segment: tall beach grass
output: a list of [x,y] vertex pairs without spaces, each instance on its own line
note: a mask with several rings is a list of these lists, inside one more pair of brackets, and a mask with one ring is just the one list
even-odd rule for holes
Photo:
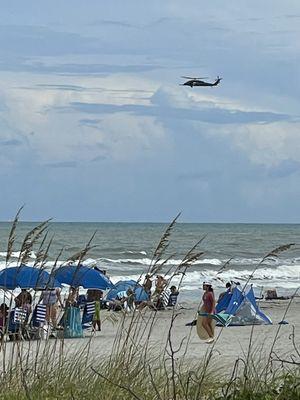
[[[119,313],[115,325],[115,337],[111,353],[107,356],[102,355],[101,348],[106,343],[92,336],[81,339],[69,339],[60,338],[35,341],[20,341],[8,342],[4,336],[1,342],[0,363],[1,367],[0,382],[0,399],[14,400],[31,399],[105,399],[172,400],[225,399],[232,400],[257,399],[300,400],[300,352],[294,339],[294,352],[284,359],[276,354],[276,342],[280,330],[279,326],[271,349],[256,348],[252,341],[254,328],[249,335],[249,345],[242,357],[237,358],[231,366],[215,363],[215,344],[207,348],[206,354],[200,359],[193,361],[185,356],[191,337],[188,333],[179,345],[174,345],[175,324],[179,311],[174,309],[172,313],[168,313],[168,333],[163,350],[157,351],[153,335],[154,330],[159,328],[158,311],[153,310],[141,311],[137,309],[131,314]],[[158,273],[166,273],[170,276],[181,275],[180,285],[191,265],[205,253],[202,237],[182,258],[181,265],[166,269],[167,251],[172,235],[172,230],[176,228],[177,216],[163,234],[161,240],[155,248],[150,268],[147,272],[153,276]],[[20,250],[19,265],[27,260],[31,250],[38,249],[35,267],[44,269],[52,239],[48,239],[48,220],[37,226],[26,235]],[[19,216],[18,212],[9,236],[6,263],[8,268],[14,246]],[[87,254],[92,245],[92,238],[81,252],[68,258],[79,264]],[[290,248],[292,244],[275,249],[262,259],[266,259]],[[54,265],[54,270],[58,264],[59,254]],[[217,340],[221,339],[222,332],[221,328]],[[99,347],[95,352],[95,339]],[[295,339],[297,332],[291,331]]]

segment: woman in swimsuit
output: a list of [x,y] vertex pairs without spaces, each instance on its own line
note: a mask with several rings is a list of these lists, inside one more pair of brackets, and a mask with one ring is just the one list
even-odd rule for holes
[[[203,302],[202,311],[209,314],[214,314],[215,312],[215,301],[214,292],[211,284],[205,282],[204,281],[203,286],[204,293],[202,298]],[[209,340],[212,341],[214,338],[214,327],[212,323],[212,318],[208,317],[203,317],[202,324],[204,328],[207,332],[210,338]]]

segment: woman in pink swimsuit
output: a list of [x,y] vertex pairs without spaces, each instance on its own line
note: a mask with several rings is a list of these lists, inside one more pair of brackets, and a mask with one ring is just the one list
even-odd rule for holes
[[[204,293],[202,298],[203,302],[202,311],[203,312],[210,314],[214,314],[215,312],[215,301],[214,292],[211,284],[205,282],[204,281],[203,286]],[[214,338],[214,327],[212,323],[212,318],[208,317],[203,317],[202,322],[202,324],[204,328],[207,332],[209,336],[212,341]]]

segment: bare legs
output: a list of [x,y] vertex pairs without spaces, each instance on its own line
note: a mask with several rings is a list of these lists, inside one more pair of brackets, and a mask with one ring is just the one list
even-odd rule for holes
[[207,332],[210,338],[213,338],[214,336],[214,329],[212,323],[212,319],[208,317],[203,317],[202,321],[202,325]]

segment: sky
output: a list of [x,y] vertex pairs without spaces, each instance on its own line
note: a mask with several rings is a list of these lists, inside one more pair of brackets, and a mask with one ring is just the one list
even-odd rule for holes
[[[0,220],[11,220],[19,207],[26,204],[21,217],[26,220],[42,220],[51,217],[56,221],[114,221],[147,222],[169,221],[181,210],[181,222],[225,222],[300,223],[300,74],[300,2],[296,0],[235,1],[165,0],[140,0],[38,1],[3,2],[1,7],[0,52]],[[206,77],[212,81],[219,75],[223,78],[219,86],[212,88],[192,88],[181,86],[181,75]]]

